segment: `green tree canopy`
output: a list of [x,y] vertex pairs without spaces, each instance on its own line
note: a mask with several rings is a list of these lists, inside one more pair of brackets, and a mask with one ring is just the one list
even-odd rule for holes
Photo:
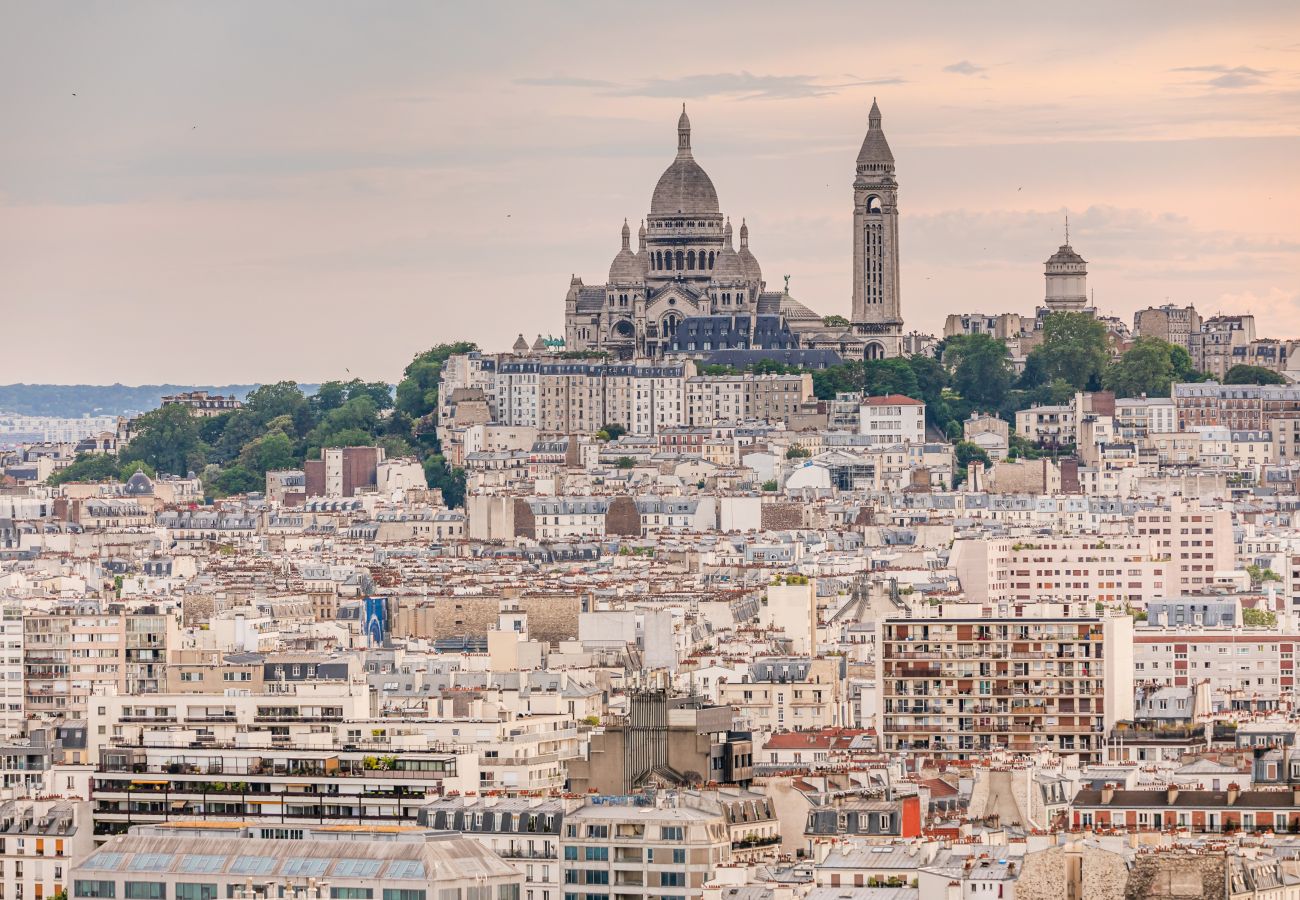
[[239,465],[259,476],[264,476],[267,471],[291,469],[300,464],[295,454],[293,441],[281,430],[275,429],[251,441],[242,448],[239,458]]
[[1239,364],[1231,367],[1225,374],[1223,384],[1250,385],[1283,385],[1287,383],[1286,378],[1279,373],[1263,367]]
[[141,415],[134,423],[135,434],[120,454],[124,462],[142,461],[158,472],[176,475],[182,475],[202,469],[206,458],[207,446],[200,438],[197,421],[188,408],[178,404],[171,404]]
[[986,334],[956,336],[946,341],[943,360],[951,372],[951,386],[968,402],[993,411],[1000,407],[1010,386],[1013,375],[1006,343]]
[[52,474],[46,481],[51,485],[58,485],[66,483],[94,483],[106,481],[124,481],[138,470],[151,477],[156,474],[152,467],[140,461],[124,463],[115,456],[104,454],[89,454],[83,453],[78,455],[72,464]]
[[1128,350],[1104,370],[1102,381],[1104,387],[1114,392],[1117,397],[1135,397],[1143,395],[1151,397],[1169,397],[1172,383],[1183,375],[1179,367],[1184,364],[1190,371],[1190,359],[1185,350],[1155,337],[1144,336],[1136,339]]
[[1063,379],[1079,390],[1098,388],[1109,360],[1109,339],[1104,324],[1091,315],[1081,312],[1054,312],[1045,316],[1043,342],[1029,354],[1025,374],[1033,373],[1034,383],[1024,385],[1030,387],[1056,379]]

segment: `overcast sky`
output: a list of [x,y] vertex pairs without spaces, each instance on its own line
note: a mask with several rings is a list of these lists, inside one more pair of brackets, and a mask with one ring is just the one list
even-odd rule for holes
[[7,3],[0,21],[0,382],[235,382],[350,377],[395,380],[412,354],[442,340],[471,339],[488,349],[506,349],[517,334],[563,334],[563,298],[571,274],[603,283],[626,216],[634,229],[675,149],[675,122],[683,100],[693,120],[693,145],[734,225],[744,216],[769,287],[790,273],[792,294],[821,314],[850,312],[852,168],[873,96],[879,99],[900,182],[903,313],[908,327],[938,332],[948,311],[1030,312],[1043,296],[1042,263],[1060,243],[1066,213],[1099,307],[1126,317],[1147,304],[1193,302],[1203,314],[1251,311],[1270,336],[1300,336],[1300,3],[887,3],[839,3],[172,3]]

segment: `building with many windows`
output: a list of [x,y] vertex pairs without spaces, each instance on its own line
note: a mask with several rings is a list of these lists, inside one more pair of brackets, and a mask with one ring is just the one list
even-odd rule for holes
[[918,751],[945,758],[971,758],[999,748],[1025,752],[1044,750],[1079,754],[1083,760],[1101,762],[1106,734],[1116,721],[1132,719],[1134,706],[1133,621],[1124,611],[1098,616],[1092,603],[1036,603],[987,606],[959,604],[920,607],[912,611],[928,618],[889,618],[880,623],[877,679],[882,691],[878,730],[885,752]]

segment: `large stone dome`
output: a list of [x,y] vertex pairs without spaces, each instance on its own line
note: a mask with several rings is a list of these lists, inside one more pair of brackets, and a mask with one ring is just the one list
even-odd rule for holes
[[660,178],[653,193],[650,214],[654,216],[695,215],[720,215],[717,193],[711,180],[707,174],[693,158],[690,145],[690,123],[684,108],[678,123],[679,144],[677,157]]

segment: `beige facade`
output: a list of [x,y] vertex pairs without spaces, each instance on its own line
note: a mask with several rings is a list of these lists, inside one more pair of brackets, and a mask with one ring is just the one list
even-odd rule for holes
[[980,616],[975,606],[966,614],[961,603],[923,611],[930,617],[885,619],[881,624],[877,670],[881,696],[878,730],[885,752],[920,751],[949,758],[973,758],[999,748],[1028,752],[1042,749],[1079,754],[1084,761],[1102,762],[1106,735],[1116,722],[1133,718],[1132,619],[1124,612],[1098,617],[1090,603],[1025,605],[1015,617]]

